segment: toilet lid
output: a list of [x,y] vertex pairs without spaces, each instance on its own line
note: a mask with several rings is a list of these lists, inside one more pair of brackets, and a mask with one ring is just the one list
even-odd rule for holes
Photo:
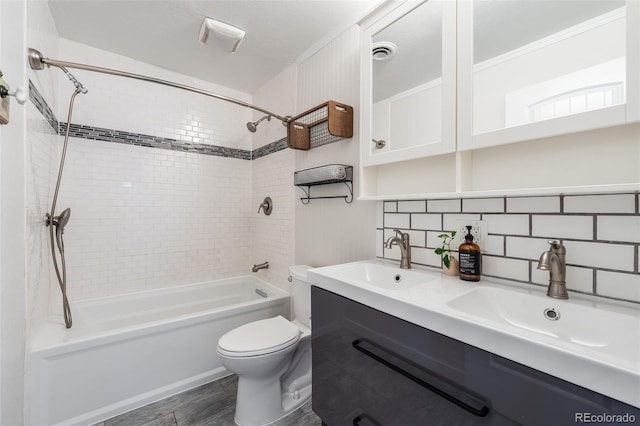
[[274,352],[292,345],[298,341],[300,337],[300,329],[282,316],[276,316],[276,317],[249,323],[232,330],[221,337],[218,342],[218,349],[226,355],[231,356],[254,356]]

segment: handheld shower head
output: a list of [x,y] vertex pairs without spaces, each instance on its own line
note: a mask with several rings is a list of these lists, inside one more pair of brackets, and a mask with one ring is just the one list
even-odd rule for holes
[[271,115],[267,115],[254,122],[249,122],[246,124],[247,128],[250,132],[255,133],[257,129],[258,124],[264,120],[267,119],[267,121],[270,121],[271,119]]
[[64,232],[64,229],[70,218],[70,207],[61,212],[58,216],[54,217],[53,223],[56,228],[56,239],[58,247],[61,253],[65,252],[64,251],[64,244],[62,236]]
[[61,70],[66,74],[69,79],[73,83],[77,90],[78,90],[82,93],[85,94],[89,91],[64,67],[60,67]]
[[60,228],[64,229],[70,218],[70,208],[68,208],[64,210],[57,216],[57,226]]

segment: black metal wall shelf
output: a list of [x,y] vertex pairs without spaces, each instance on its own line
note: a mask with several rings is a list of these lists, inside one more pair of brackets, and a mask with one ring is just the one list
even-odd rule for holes
[[[353,202],[353,167],[351,166],[336,164],[321,166],[294,172],[294,185],[300,187],[306,196],[300,198],[302,203],[306,205],[313,199],[326,199],[343,198],[347,204]],[[311,197],[311,187],[321,185],[338,184],[343,183],[349,191],[348,195],[323,196]]]

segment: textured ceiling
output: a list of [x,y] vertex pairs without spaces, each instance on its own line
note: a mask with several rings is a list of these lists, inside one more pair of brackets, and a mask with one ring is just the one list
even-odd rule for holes
[[[371,11],[381,0],[262,0],[258,1],[132,0],[48,0],[60,36],[72,40],[184,74],[219,84],[248,93],[252,93],[320,42],[327,42]],[[237,52],[233,54],[215,46],[199,44],[198,37],[203,17],[210,17],[243,29],[247,33]]]

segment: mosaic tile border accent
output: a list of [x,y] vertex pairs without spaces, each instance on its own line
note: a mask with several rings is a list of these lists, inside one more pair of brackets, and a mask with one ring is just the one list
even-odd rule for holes
[[31,80],[29,80],[29,98],[34,105],[43,116],[48,122],[56,133],[58,132],[59,123],[50,107],[48,105],[46,101],[37,89],[33,84]]
[[[75,124],[70,125],[69,135],[72,137],[101,141],[134,145],[177,151],[188,152],[199,154],[219,156],[238,159],[251,160],[252,151],[246,150],[205,144],[185,142],[173,139],[116,130]],[[58,132],[60,135],[66,132],[67,123],[60,121]]]
[[252,159],[256,159],[288,148],[287,138],[285,137],[281,139],[263,146],[252,151]]
[[[256,149],[252,151],[215,145],[179,141],[175,139],[160,137],[149,135],[71,123],[69,131],[70,136],[85,139],[142,146],[167,150],[189,152],[197,154],[208,155],[247,160],[257,159],[284,149],[288,148],[286,137]],[[58,121],[55,115],[33,83],[29,79],[29,98],[57,134],[66,133],[67,123]]]

